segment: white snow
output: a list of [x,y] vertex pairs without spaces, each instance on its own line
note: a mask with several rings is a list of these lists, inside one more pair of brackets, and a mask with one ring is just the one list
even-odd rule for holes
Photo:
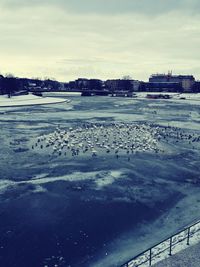
[[101,179],[95,179],[95,182],[98,188],[99,189],[100,189],[111,184],[116,180],[122,178],[122,172],[120,171],[111,171],[110,173],[106,172],[102,172],[101,178],[100,176],[99,178]]
[[[138,99],[146,99],[146,96],[149,95],[158,95],[163,94],[168,95],[172,98],[168,99],[162,99],[160,100],[170,101],[181,103],[183,102],[184,103],[196,104],[200,104],[200,93],[179,93],[161,92],[138,92],[140,93],[136,93]],[[158,100],[159,102],[159,99],[157,99]]]
[[11,107],[28,106],[36,105],[53,104],[66,102],[70,102],[69,101],[68,99],[59,98],[41,97],[30,94],[26,95],[16,96],[12,96],[11,98],[8,98],[6,95],[0,96],[0,107]]

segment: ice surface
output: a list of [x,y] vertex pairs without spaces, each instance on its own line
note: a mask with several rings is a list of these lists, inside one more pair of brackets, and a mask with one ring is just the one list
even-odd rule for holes
[[[0,213],[3,219],[0,223],[1,245],[5,247],[1,251],[2,257],[5,261],[0,265],[12,267],[17,260],[18,266],[27,267],[33,267],[48,264],[44,259],[60,256],[64,257],[67,265],[82,267],[114,267],[119,266],[142,251],[164,239],[197,218],[200,210],[199,167],[200,143],[196,141],[190,145],[188,140],[171,137],[164,141],[162,136],[161,143],[168,153],[145,153],[133,154],[129,161],[127,155],[122,155],[117,161],[115,156],[108,154],[97,157],[68,157],[49,154],[39,149],[32,149],[30,144],[40,136],[48,135],[54,131],[58,125],[63,129],[75,128],[83,124],[107,124],[120,123],[141,124],[146,123],[154,125],[170,127],[178,126],[181,133],[188,135],[199,136],[199,105],[191,105],[190,100],[143,100],[139,98],[127,101],[123,98],[96,97],[92,98],[74,97],[71,111],[68,103],[63,103],[52,105],[3,109],[0,120],[1,125],[0,176]],[[12,230],[12,235],[6,233]]]

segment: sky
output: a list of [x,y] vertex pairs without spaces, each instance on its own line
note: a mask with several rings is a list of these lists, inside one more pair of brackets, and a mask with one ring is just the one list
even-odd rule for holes
[[152,73],[165,73],[172,70],[174,74],[192,74],[200,80],[200,70],[199,66],[200,56],[200,0],[194,0],[0,0],[0,71],[3,75],[11,73],[19,77],[53,78],[62,81],[74,80],[78,77],[108,79],[121,78],[126,75],[139,80],[147,80]]

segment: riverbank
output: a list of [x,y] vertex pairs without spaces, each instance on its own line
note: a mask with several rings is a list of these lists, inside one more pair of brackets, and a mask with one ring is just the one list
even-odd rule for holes
[[146,98],[148,94],[149,95],[168,95],[170,98],[166,100],[180,100],[184,101],[185,100],[189,100],[200,101],[200,93],[178,93],[162,92],[138,92],[137,94],[136,92],[136,97],[139,98]]
[[[26,95],[14,96],[10,97],[9,99],[7,95],[0,95],[0,108],[3,107],[11,107],[32,106],[37,105],[56,104],[60,103],[69,102],[69,99],[66,99],[66,97],[80,97],[81,93],[77,92],[69,93],[71,92],[44,92],[42,97],[31,94]],[[195,94],[193,93],[187,93],[189,94],[181,93],[183,94],[178,93],[174,93],[142,92],[139,92],[135,93],[134,98],[140,100],[144,99],[148,100],[146,95],[151,95],[164,94],[169,95],[169,99],[162,99],[161,100],[177,102],[180,103],[189,102],[192,104],[198,105],[200,102],[200,93]],[[126,100],[130,99],[130,96],[129,98],[125,97]],[[160,99],[156,99],[156,101],[159,101]]]

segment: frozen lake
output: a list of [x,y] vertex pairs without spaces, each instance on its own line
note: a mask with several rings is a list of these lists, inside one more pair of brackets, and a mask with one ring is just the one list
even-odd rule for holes
[[63,156],[31,148],[32,142],[40,136],[52,133],[58,125],[63,129],[67,129],[89,123],[103,124],[120,123],[129,123],[140,124],[151,123],[160,127],[178,127],[183,135],[200,136],[200,103],[193,105],[190,101],[146,100],[104,97],[71,97],[71,103],[64,103],[42,106],[0,109],[1,140],[0,161],[0,266],[13,267],[111,267],[118,266],[152,245],[167,237],[175,231],[200,217],[200,167],[199,163],[200,151],[200,142],[180,140],[171,142],[169,151],[165,153],[146,153],[140,152],[129,157],[123,153],[118,160],[113,154],[101,154],[97,157],[87,156],[73,157],[69,155]]

